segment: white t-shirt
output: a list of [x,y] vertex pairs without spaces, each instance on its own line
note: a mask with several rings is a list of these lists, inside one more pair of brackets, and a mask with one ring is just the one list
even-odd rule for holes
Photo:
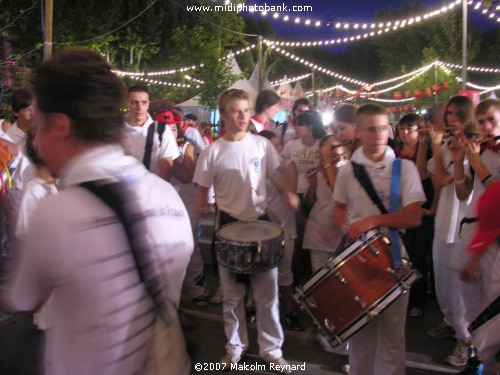
[[173,160],[179,157],[180,155],[176,140],[173,135],[171,128],[167,125],[163,133],[161,145],[160,143],[158,131],[157,132],[158,123],[154,121],[148,113],[148,118],[143,126],[133,126],[129,124],[126,117],[123,145],[126,154],[134,156],[138,160],[142,162],[144,158],[144,154],[146,145],[146,140],[149,126],[154,126],[155,128],[152,147],[150,165],[149,170],[153,173],[158,175],[159,171],[159,160],[170,157]]
[[58,192],[56,185],[48,182],[38,177],[36,177],[29,181],[24,190],[20,203],[15,232],[16,237],[23,240],[28,232],[28,225],[34,211],[39,204],[40,201],[47,196],[56,195]]
[[343,237],[343,233],[332,220],[332,214],[334,202],[332,191],[322,173],[317,173],[316,201],[309,214],[304,236],[303,245],[304,249],[332,252],[336,249]]
[[[477,204],[481,195],[486,191],[484,186],[476,174],[474,174],[473,185],[473,190],[471,194],[470,202],[467,206],[465,214],[466,218],[472,218],[477,217]],[[500,179],[500,154],[496,153],[489,149],[486,149],[480,156],[481,161],[494,179]],[[477,222],[475,223],[464,223],[462,227],[461,238],[461,242],[466,246],[470,241],[477,230]]]
[[321,154],[319,150],[319,140],[316,140],[311,147],[304,146],[301,139],[295,139],[288,142],[282,151],[281,155],[284,160],[288,161],[293,160],[297,166],[298,174],[297,193],[302,194],[306,192],[308,188],[308,183],[305,174],[308,169],[316,167],[319,163],[321,159]]
[[[458,200],[455,190],[455,185],[453,182],[442,188],[441,189],[435,220],[435,234],[447,243],[457,243],[460,241],[459,234],[460,221],[465,215],[467,202]],[[450,153],[446,143],[441,146],[442,154],[442,159],[446,172],[453,176],[454,172],[454,168]],[[435,160],[433,156],[427,163],[427,168],[430,173],[435,174],[436,172]],[[464,167],[465,175],[470,177],[470,172],[468,160],[464,159]]]
[[54,326],[47,333],[46,355],[53,370],[51,374],[61,375],[72,374],[77,375],[142,374],[149,354],[155,316],[151,300],[139,278],[123,226],[111,209],[93,194],[78,186],[82,182],[95,180],[116,181],[127,181],[137,195],[137,204],[141,207],[143,219],[149,230],[148,236],[159,266],[167,298],[177,307],[179,303],[183,279],[193,248],[193,241],[188,214],[181,200],[171,185],[146,170],[142,164],[132,157],[127,157],[119,146],[109,145],[90,149],[68,162],[61,174],[62,191],[57,195],[44,199],[35,211],[26,240],[25,249],[6,302],[15,310],[32,310],[54,293]]
[[24,188],[28,181],[32,180],[35,176],[36,169],[31,161],[26,155],[25,140],[26,142],[27,133],[23,132],[18,126],[16,121],[7,131],[4,135],[3,138],[12,142],[18,146],[18,154],[16,157],[19,161],[16,170],[13,174],[12,179],[12,188],[7,190],[12,211],[16,217],[21,199]]
[[[334,201],[347,205],[349,209],[348,212],[350,216],[349,221],[353,223],[369,216],[381,214],[380,210],[372,201],[360,183],[354,176],[351,162],[340,169],[337,177],[336,184],[333,195]],[[372,182],[374,188],[385,207],[389,211],[389,203],[392,168],[393,161],[396,157],[393,150],[387,146],[384,158],[381,162],[375,163],[368,159],[363,152],[363,147],[358,148],[352,156],[351,161],[363,165]],[[402,160],[401,167],[400,190],[398,211],[409,205],[418,202],[424,203],[426,199],[423,189],[418,171],[414,163],[409,160]],[[401,249],[405,249],[401,240]]]
[[279,155],[268,139],[260,136],[246,133],[244,140],[233,142],[221,138],[214,142],[201,153],[197,164],[193,181],[201,186],[209,188],[213,182],[217,204],[219,209],[240,220],[245,221],[253,220],[266,213],[267,205],[267,196],[265,179],[267,171],[273,171],[279,167]]

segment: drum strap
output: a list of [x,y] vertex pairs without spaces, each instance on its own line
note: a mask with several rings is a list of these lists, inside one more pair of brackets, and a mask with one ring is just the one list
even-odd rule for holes
[[[400,188],[401,164],[401,159],[397,158],[393,162],[391,178],[391,186],[389,208],[389,212],[397,212],[399,204]],[[389,228],[389,234],[391,241],[393,264],[394,268],[398,270],[403,268],[401,256],[400,238],[398,228]]]
[[[388,212],[385,206],[384,206],[374,188],[370,178],[363,165],[351,161],[355,178],[357,179],[372,201],[377,206],[381,212],[381,214],[387,214]],[[398,208],[400,189],[401,159],[396,158],[393,163],[391,179],[390,206],[390,212],[395,212]],[[400,242],[399,241],[399,231],[395,228],[390,228],[389,232],[392,246],[392,250],[393,266],[397,269],[401,269],[402,267]]]

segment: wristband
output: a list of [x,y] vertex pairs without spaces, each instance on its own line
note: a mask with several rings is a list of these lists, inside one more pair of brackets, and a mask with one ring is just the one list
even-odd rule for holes
[[492,175],[490,174],[486,176],[481,182],[483,185],[491,178],[492,178]]
[[459,180],[454,179],[455,184],[460,185],[465,183],[465,176],[463,179]]

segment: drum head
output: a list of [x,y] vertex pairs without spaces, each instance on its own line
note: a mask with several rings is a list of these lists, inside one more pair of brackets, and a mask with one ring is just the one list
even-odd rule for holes
[[256,221],[252,222],[237,222],[226,224],[219,228],[218,233],[219,237],[236,242],[254,242],[270,240],[280,236],[281,230],[278,226],[272,223],[263,221]]

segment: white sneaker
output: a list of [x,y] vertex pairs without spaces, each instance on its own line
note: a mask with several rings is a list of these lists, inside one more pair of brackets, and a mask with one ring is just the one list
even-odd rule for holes
[[465,366],[467,362],[468,357],[467,346],[465,342],[459,339],[452,353],[445,358],[445,361],[450,364],[457,367]]
[[218,363],[222,365],[221,371],[230,371],[231,369],[231,365],[239,363],[242,357],[242,355],[226,353],[221,359]]
[[275,358],[272,357],[268,355],[260,358],[268,364],[272,365],[273,366],[269,369],[279,373],[288,374],[292,374],[291,366],[283,357]]

